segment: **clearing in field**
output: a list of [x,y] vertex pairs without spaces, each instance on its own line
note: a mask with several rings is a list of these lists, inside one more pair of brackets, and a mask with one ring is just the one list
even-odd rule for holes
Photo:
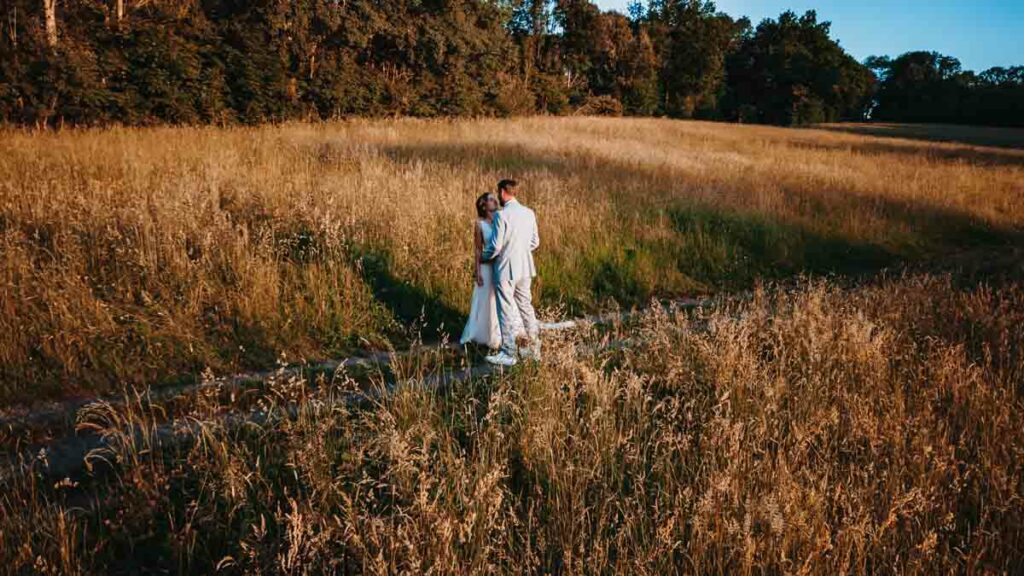
[[[9,570],[57,573],[740,573],[1018,573],[1024,570],[1024,283],[1024,150],[865,136],[830,130],[799,130],[646,119],[535,118],[463,121],[371,121],[253,128],[78,131],[56,134],[3,133],[0,142],[0,373],[5,459],[0,481],[0,558]],[[470,299],[473,199],[507,175],[523,182],[522,200],[538,212],[542,242],[538,294],[548,320],[619,306],[643,310],[620,322],[547,334],[544,362],[488,373],[468,370],[474,357],[441,345],[446,334],[459,332]],[[80,407],[72,420],[32,425],[17,412],[42,401],[112,393],[114,398]],[[376,348],[410,350],[387,358],[224,380],[214,378],[242,370],[365,353]],[[74,430],[95,451],[69,468],[69,452],[45,451]],[[697,308],[648,306],[685,297],[701,299]]]

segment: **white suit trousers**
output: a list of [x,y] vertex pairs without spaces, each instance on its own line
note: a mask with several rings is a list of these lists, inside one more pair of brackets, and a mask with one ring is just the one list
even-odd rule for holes
[[518,348],[516,343],[517,337],[524,335],[529,337],[535,346],[539,337],[539,324],[532,303],[531,286],[532,278],[528,276],[515,280],[508,278],[496,278],[495,290],[497,302],[497,309],[502,340],[502,351],[513,356],[517,355]]

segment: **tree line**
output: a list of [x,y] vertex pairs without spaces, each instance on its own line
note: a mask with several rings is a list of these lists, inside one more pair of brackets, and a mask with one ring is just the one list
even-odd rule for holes
[[882,57],[870,57],[864,63],[878,75],[879,83],[872,104],[871,117],[880,120],[915,122],[938,122],[1017,126],[1024,126],[1024,66],[994,67],[980,73],[963,70],[960,62],[955,58],[934,52],[917,51],[904,54],[896,58]]
[[799,16],[789,11],[753,26],[746,18],[734,19],[703,0],[649,0],[632,4],[628,15],[602,11],[589,0],[0,0],[4,22],[0,40],[0,122],[43,125],[63,124],[242,123],[353,116],[460,116],[576,113],[650,115],[780,124],[799,124],[871,117],[904,120],[1021,123],[1022,69],[994,69],[978,75],[962,71],[954,59],[924,52],[857,63],[830,35],[830,25],[811,11]]

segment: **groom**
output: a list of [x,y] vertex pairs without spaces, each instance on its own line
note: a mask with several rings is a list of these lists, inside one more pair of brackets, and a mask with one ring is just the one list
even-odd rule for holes
[[[536,217],[533,211],[517,201],[518,183],[514,180],[503,180],[498,183],[499,202],[503,208],[494,215],[492,237],[482,251],[481,260],[493,262],[493,268],[498,317],[502,340],[500,353],[485,357],[488,363],[504,366],[512,366],[517,363],[519,354],[539,360],[540,356],[539,326],[531,300],[531,283],[536,271],[532,253],[540,245]],[[517,345],[517,338],[525,332],[530,345],[520,350]]]

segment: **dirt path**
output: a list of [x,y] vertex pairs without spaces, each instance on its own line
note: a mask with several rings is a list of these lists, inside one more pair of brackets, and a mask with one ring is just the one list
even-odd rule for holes
[[[112,440],[89,428],[77,426],[83,415],[100,410],[112,411],[123,410],[128,402],[159,407],[157,411],[168,415],[164,421],[152,423],[145,431],[136,425],[129,433],[133,441],[167,446],[179,443],[195,435],[204,425],[211,424],[234,427],[249,423],[260,424],[277,419],[297,417],[297,407],[292,403],[268,410],[257,407],[235,407],[218,416],[216,421],[205,422],[174,414],[173,405],[186,405],[189,399],[203,393],[229,395],[233,404],[236,395],[277,382],[299,379],[307,383],[316,381],[318,374],[328,378],[341,373],[363,370],[385,376],[391,365],[429,352],[451,363],[443,362],[439,369],[422,379],[423,385],[442,389],[456,382],[486,377],[499,372],[501,368],[473,362],[460,345],[439,344],[434,346],[395,352],[379,352],[368,355],[327,361],[315,364],[283,367],[277,370],[239,374],[192,384],[165,387],[138,393],[136,398],[104,397],[54,404],[39,410],[0,417],[0,429],[10,438],[0,459],[0,482],[33,470],[49,477],[61,478],[75,476],[88,466],[90,453],[110,445]],[[542,331],[549,333],[567,331],[590,325],[607,325],[622,322],[649,311],[631,311],[588,316],[566,321],[542,324]],[[383,388],[370,386],[338,398],[336,402],[355,403],[371,400],[375,394],[391,392],[403,382],[399,379],[388,377]],[[712,300],[675,300],[662,306],[667,310],[690,311],[715,305]],[[462,367],[452,367],[457,362],[461,362]]]

